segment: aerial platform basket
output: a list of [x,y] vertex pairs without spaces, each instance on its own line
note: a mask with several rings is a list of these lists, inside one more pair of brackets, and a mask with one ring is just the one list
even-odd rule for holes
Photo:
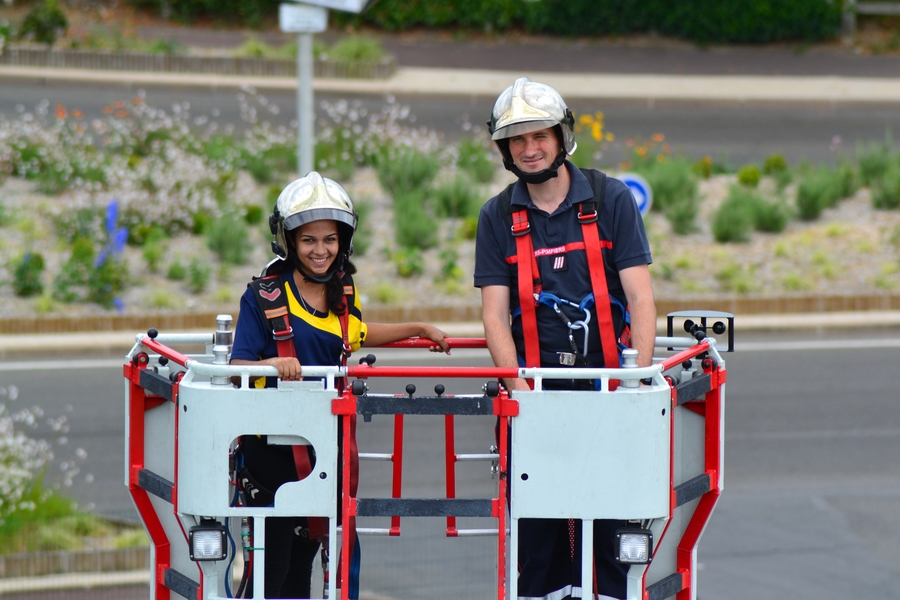
[[[650,367],[638,367],[629,359],[622,369],[511,369],[479,367],[381,367],[370,361],[348,367],[302,367],[306,381],[278,383],[276,388],[254,388],[250,378],[278,376],[273,366],[229,366],[231,317],[219,316],[217,330],[209,334],[139,334],[124,366],[126,413],[125,482],[152,542],[150,599],[220,600],[234,596],[231,564],[236,555],[247,555],[254,571],[252,588],[243,591],[246,598],[264,599],[265,518],[301,515],[327,518],[329,556],[339,557],[341,577],[330,577],[322,591],[325,598],[348,598],[350,565],[349,538],[337,525],[339,515],[352,527],[356,517],[390,517],[391,527],[377,533],[399,535],[401,517],[446,517],[448,536],[496,535],[496,554],[483,559],[496,562],[496,599],[515,598],[519,518],[565,518],[582,520],[582,548],[591,549],[594,519],[615,519],[629,522],[619,533],[618,558],[628,564],[628,600],[697,599],[696,549],[723,487],[723,410],[726,369],[712,333],[729,335],[728,351],[733,350],[733,316],[703,311],[670,315],[669,335],[656,340],[658,356]],[[271,507],[249,507],[235,501],[234,450],[241,435],[267,434],[270,444],[311,444],[316,450],[315,468],[307,479],[279,486]],[[403,498],[401,482],[403,415],[442,415],[447,421],[445,494],[434,498]],[[369,498],[350,495],[349,458],[351,415],[394,415],[394,454],[359,454],[364,459],[389,459],[395,464],[391,498]],[[365,380],[378,377],[477,378],[487,382],[477,394],[448,395],[438,385],[434,396],[370,393]],[[457,415],[480,415],[499,419],[499,439],[488,455],[457,455],[453,443],[453,418]],[[497,475],[493,497],[479,499],[455,498],[455,464],[465,460],[490,460]],[[528,391],[509,394],[497,383],[499,378],[533,378],[537,390],[545,378],[586,378],[600,380],[600,391]],[[456,517],[480,517],[490,520],[490,527],[467,531],[456,528]],[[591,551],[582,552],[582,589],[591,589]],[[451,347],[484,347],[484,339],[449,339]],[[672,319],[683,320],[690,337],[672,337]],[[392,347],[426,347],[428,340],[407,340]],[[183,354],[171,348],[185,344],[200,348],[196,354]],[[202,555],[218,542],[216,556]]]

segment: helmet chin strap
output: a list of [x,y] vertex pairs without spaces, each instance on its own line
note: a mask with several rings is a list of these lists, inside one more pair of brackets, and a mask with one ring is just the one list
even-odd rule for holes
[[558,170],[563,164],[567,155],[564,149],[562,150],[551,165],[547,168],[535,173],[527,173],[520,170],[512,160],[504,159],[503,163],[505,168],[514,174],[523,182],[529,184],[540,184],[558,176]]
[[290,262],[301,275],[305,281],[319,283],[328,283],[333,277],[336,272],[343,271],[344,263],[344,256],[336,258],[331,267],[325,275],[313,275],[306,272],[303,268],[298,256],[295,252],[291,252],[289,258]]

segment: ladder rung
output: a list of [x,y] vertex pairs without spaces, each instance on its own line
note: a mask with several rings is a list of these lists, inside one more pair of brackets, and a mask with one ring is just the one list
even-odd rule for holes
[[499,454],[458,454],[455,459],[459,462],[488,461],[499,461]]
[[386,461],[391,461],[393,458],[393,454],[381,453],[359,453],[360,460]]
[[455,537],[465,537],[488,536],[496,536],[499,530],[495,528],[493,529],[457,529]]

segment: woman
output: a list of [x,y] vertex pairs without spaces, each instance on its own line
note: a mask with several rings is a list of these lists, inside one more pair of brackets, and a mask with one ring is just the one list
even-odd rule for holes
[[[363,322],[358,294],[350,276],[357,271],[350,260],[357,217],[347,192],[337,183],[314,172],[289,184],[279,196],[269,223],[276,240],[272,247],[279,256],[243,294],[230,363],[240,365],[268,365],[277,367],[280,379],[300,380],[303,365],[340,365],[345,355],[363,345],[374,346],[415,336],[433,340],[432,351],[450,352],[443,332],[426,323],[381,324]],[[310,598],[312,564],[321,542],[315,534],[316,523],[300,517],[266,519],[265,598]],[[270,505],[278,487],[308,472],[315,460],[314,452],[305,453],[308,447],[269,446],[264,436],[244,436],[240,444],[246,467],[240,479],[260,491],[245,495],[250,505]],[[276,342],[274,334],[279,332],[291,341]],[[264,377],[254,383],[258,388],[266,385]]]

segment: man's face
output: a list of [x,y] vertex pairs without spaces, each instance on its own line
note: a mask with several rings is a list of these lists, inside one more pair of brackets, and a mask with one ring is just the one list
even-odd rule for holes
[[514,163],[521,171],[528,173],[535,173],[550,167],[562,149],[553,128],[547,128],[509,138],[509,150]]

